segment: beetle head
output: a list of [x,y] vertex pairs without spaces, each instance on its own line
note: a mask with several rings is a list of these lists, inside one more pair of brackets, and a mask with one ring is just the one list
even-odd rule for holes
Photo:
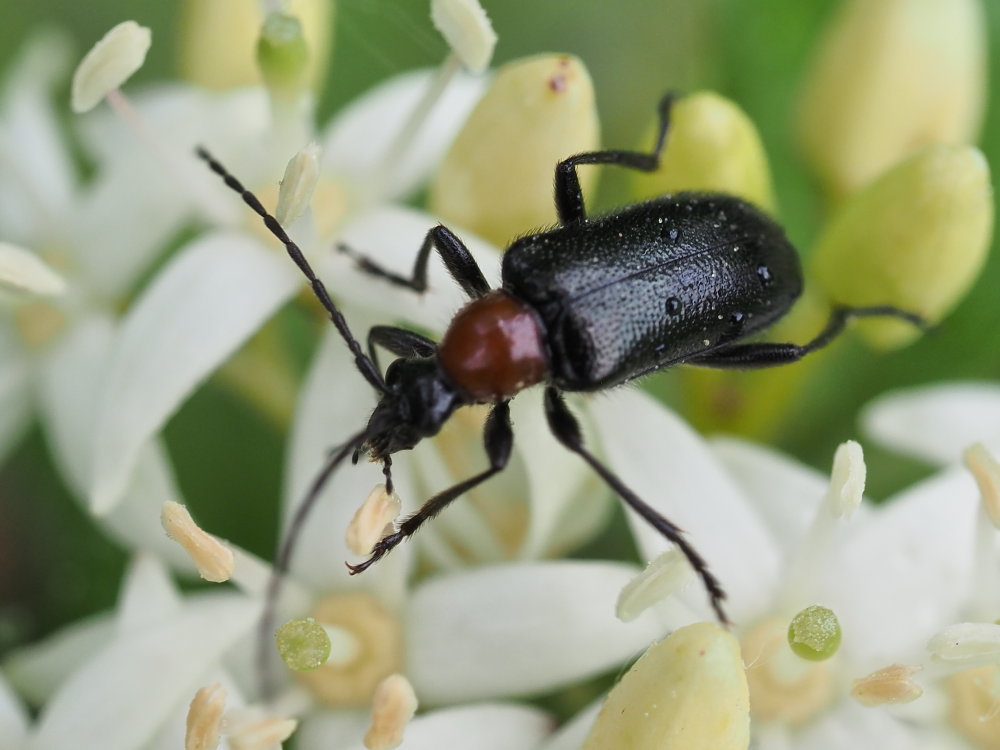
[[363,450],[377,460],[381,460],[398,451],[411,449],[424,438],[435,435],[450,415],[463,401],[449,381],[444,377],[435,358],[402,358],[396,360],[388,367],[385,378],[387,389],[370,417]]

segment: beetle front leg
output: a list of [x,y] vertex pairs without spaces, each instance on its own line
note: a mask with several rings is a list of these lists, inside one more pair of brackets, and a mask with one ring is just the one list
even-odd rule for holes
[[555,174],[555,203],[560,224],[565,225],[586,220],[584,201],[577,171],[577,165],[612,164],[641,171],[652,172],[658,168],[660,156],[665,143],[670,121],[669,116],[674,94],[667,94],[660,101],[658,111],[660,120],[656,144],[652,152],[648,154],[621,150],[608,150],[578,154],[570,157],[558,163]]
[[730,623],[721,603],[726,596],[721,584],[709,569],[705,560],[684,537],[682,530],[641,499],[612,472],[597,460],[584,446],[579,423],[569,410],[559,391],[549,386],[545,393],[545,404],[546,414],[551,431],[566,448],[582,457],[587,464],[634,510],[669,541],[677,545],[701,578],[709,595],[711,605],[720,621],[724,624]]
[[445,490],[426,501],[417,511],[402,522],[397,531],[381,539],[374,547],[369,558],[358,564],[347,564],[351,575],[361,573],[418,530],[422,524],[436,515],[455,499],[479,485],[504,469],[509,460],[513,444],[513,436],[508,403],[504,401],[496,404],[488,416],[484,430],[484,445],[491,466],[484,471]]
[[368,257],[343,244],[338,244],[338,249],[356,262],[360,270],[396,285],[408,288],[419,293],[425,292],[427,285],[427,266],[431,249],[436,250],[453,278],[470,298],[478,298],[490,291],[490,287],[477,263],[466,246],[453,232],[443,225],[439,225],[429,230],[418,252],[413,271],[410,277],[403,276],[385,268]]
[[918,315],[890,306],[873,306],[869,307],[836,307],[825,328],[811,341],[803,345],[763,342],[729,345],[688,360],[687,364],[720,369],[760,369],[788,364],[798,361],[808,354],[826,346],[842,333],[848,321],[853,318],[872,317],[890,317],[903,320],[923,329],[929,328],[925,320]]

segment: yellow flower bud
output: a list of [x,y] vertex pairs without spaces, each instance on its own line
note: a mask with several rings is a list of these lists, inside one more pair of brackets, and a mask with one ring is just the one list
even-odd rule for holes
[[979,0],[848,0],[831,23],[803,88],[798,128],[804,151],[832,195],[839,198],[846,196],[901,160],[932,143],[967,143],[973,140],[981,122],[986,91],[986,26]]
[[739,644],[733,636],[712,623],[699,623],[678,630],[664,640],[650,647],[611,691],[583,746],[583,750],[606,750],[610,748],[627,748],[631,750],[705,750],[746,750],[749,744],[749,693]]
[[[182,76],[198,85],[217,90],[259,84],[262,79],[257,57],[257,47],[264,19],[258,0],[184,0],[181,15],[179,62]],[[309,87],[315,90],[321,86],[330,52],[333,26],[333,2],[329,0],[288,0],[286,10],[301,22],[308,58],[306,75]]]
[[[552,187],[556,163],[565,157],[598,148],[599,132],[592,82],[582,63],[570,55],[543,55],[513,62],[501,68],[489,90],[478,104],[448,152],[430,189],[430,211],[503,247],[517,234],[556,222]],[[594,168],[584,167],[579,171],[585,194],[596,177]]]
[[[991,237],[994,213],[989,168],[981,152],[969,146],[938,146],[929,148],[901,164],[852,197],[837,211],[821,236],[812,259],[813,274],[833,303],[849,305],[891,305],[920,315],[935,323],[954,307],[975,280],[985,260]],[[919,335],[913,327],[900,321],[860,321],[857,328],[875,347],[899,347]]]
[[[773,213],[775,208],[771,178],[766,155],[757,130],[747,115],[731,101],[711,92],[697,92],[676,101],[671,111],[671,124],[659,169],[654,173],[633,172],[633,197],[638,200],[686,190],[697,190],[725,193],[743,198]],[[655,124],[646,140],[652,145],[655,130]]]

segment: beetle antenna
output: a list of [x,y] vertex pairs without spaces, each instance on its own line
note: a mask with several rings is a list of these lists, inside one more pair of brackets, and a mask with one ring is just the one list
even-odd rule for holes
[[285,247],[288,254],[310,283],[313,293],[324,308],[354,357],[357,369],[374,388],[383,394],[387,392],[387,388],[381,375],[350,330],[346,320],[331,299],[323,283],[317,276],[299,247],[287,234],[277,219],[266,210],[256,196],[251,192],[203,147],[199,146],[195,149],[197,156],[205,161],[212,170],[221,177],[227,186],[239,194],[245,203],[261,217],[266,227]]
[[291,558],[307,519],[331,475],[347,456],[354,454],[369,436],[366,430],[355,434],[345,442],[331,451],[324,466],[314,479],[305,497],[297,507],[278,549],[265,593],[265,606],[259,623],[258,660],[262,696],[268,698],[276,693],[271,667],[272,662],[271,653],[276,623],[277,607],[283,581],[291,563]]

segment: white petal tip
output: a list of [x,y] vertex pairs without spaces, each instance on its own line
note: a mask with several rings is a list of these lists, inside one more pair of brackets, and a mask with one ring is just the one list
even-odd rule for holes
[[928,649],[937,661],[954,665],[961,668],[990,664],[1000,664],[1000,624],[988,623],[957,623],[946,628],[932,637],[928,644]]
[[0,286],[15,292],[49,296],[56,296],[64,292],[67,286],[66,281],[35,254],[30,251],[14,245],[0,242]]
[[478,73],[483,71],[489,66],[497,40],[497,36],[483,8],[477,0],[433,0],[431,8],[432,22],[467,69],[471,72]]
[[112,28],[87,54],[76,69],[73,79],[71,93],[71,105],[74,112],[83,113],[93,108],[111,91],[118,88],[142,66],[151,43],[151,33],[149,29],[131,21],[125,21]]

